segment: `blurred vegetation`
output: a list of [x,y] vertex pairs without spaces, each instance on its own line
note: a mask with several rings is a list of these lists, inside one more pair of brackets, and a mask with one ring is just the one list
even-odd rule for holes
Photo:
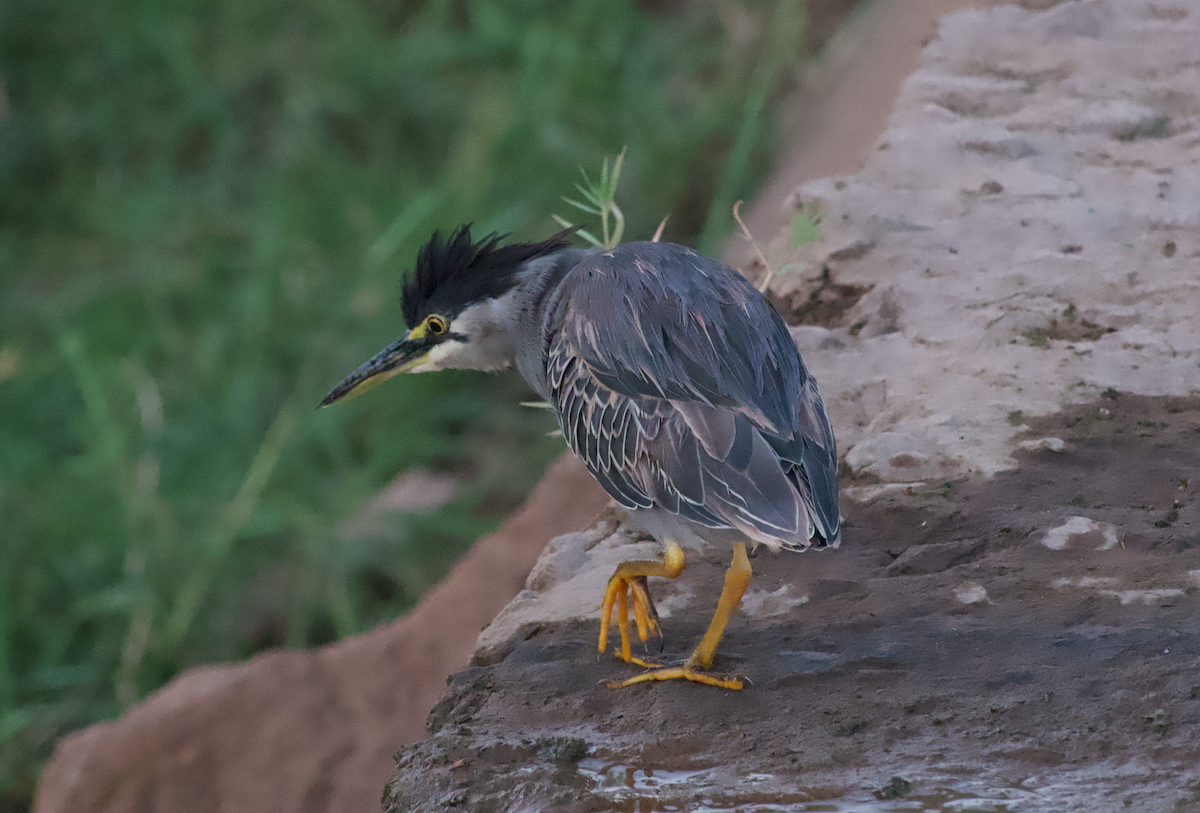
[[[732,201],[751,192],[770,158],[766,101],[792,78],[807,44],[801,0],[700,0],[655,13],[626,0],[4,0],[0,16],[0,810],[27,806],[41,765],[58,735],[117,713],[191,664],[243,658],[266,647],[314,645],[369,628],[402,612],[533,483],[562,441],[544,439],[549,416],[514,405],[525,392],[516,378],[451,373],[400,378],[365,399],[318,412],[313,408],[330,386],[398,334],[400,274],[429,232],[468,220],[524,238],[544,237],[579,173],[628,147],[620,195],[629,239],[646,239],[669,212],[666,238],[715,250],[730,231]],[[457,472],[464,483],[449,506],[402,516],[382,541],[347,538],[345,520],[398,473],[413,466]]]

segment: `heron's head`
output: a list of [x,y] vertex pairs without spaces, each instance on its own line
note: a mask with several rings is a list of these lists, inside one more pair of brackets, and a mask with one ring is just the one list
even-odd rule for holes
[[494,233],[475,243],[468,223],[444,238],[437,231],[419,252],[415,266],[402,288],[402,311],[407,331],[338,384],[320,404],[325,407],[350,394],[356,395],[397,374],[455,368],[492,370],[503,366],[513,358],[508,331],[516,304],[512,291],[523,282],[522,270],[533,260],[568,248],[571,229],[541,242],[500,245],[505,236]]

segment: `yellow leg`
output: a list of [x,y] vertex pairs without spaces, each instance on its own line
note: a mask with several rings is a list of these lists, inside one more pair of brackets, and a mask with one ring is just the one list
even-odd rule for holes
[[716,610],[704,637],[683,666],[675,667],[657,668],[627,680],[610,682],[609,687],[616,688],[643,682],[680,679],[703,683],[723,688],[737,690],[743,688],[743,680],[735,676],[720,676],[707,673],[731,615],[736,609],[752,578],[752,572],[743,542],[734,543],[733,561],[726,573],[722,592]]
[[676,578],[685,568],[685,558],[682,550],[676,542],[669,541],[665,545],[663,560],[634,560],[620,564],[609,581],[601,608],[601,625],[598,650],[602,653],[606,650],[609,624],[615,608],[621,640],[621,650],[618,656],[627,662],[649,667],[656,665],[632,655],[629,637],[628,596],[632,595],[635,620],[640,640],[645,643],[651,633],[658,634],[659,630],[656,613],[646,585],[646,577],[653,576]]

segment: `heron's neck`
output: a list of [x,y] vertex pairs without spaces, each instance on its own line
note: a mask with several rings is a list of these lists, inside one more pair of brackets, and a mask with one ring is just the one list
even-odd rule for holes
[[566,274],[588,254],[588,250],[571,248],[529,261],[520,273],[520,279],[515,290],[516,299],[512,312],[514,316],[512,331],[515,361],[518,370],[534,390],[543,398],[549,398],[549,392],[545,381],[544,352],[547,339],[545,320],[546,309],[554,302],[554,294]]

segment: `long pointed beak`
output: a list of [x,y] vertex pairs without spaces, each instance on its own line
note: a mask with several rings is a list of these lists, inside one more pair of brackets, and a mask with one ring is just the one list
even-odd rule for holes
[[355,396],[360,395],[379,383],[419,365],[425,358],[433,345],[419,331],[407,331],[404,335],[378,353],[371,359],[363,364],[340,383],[322,400],[319,407],[326,407],[348,395]]

